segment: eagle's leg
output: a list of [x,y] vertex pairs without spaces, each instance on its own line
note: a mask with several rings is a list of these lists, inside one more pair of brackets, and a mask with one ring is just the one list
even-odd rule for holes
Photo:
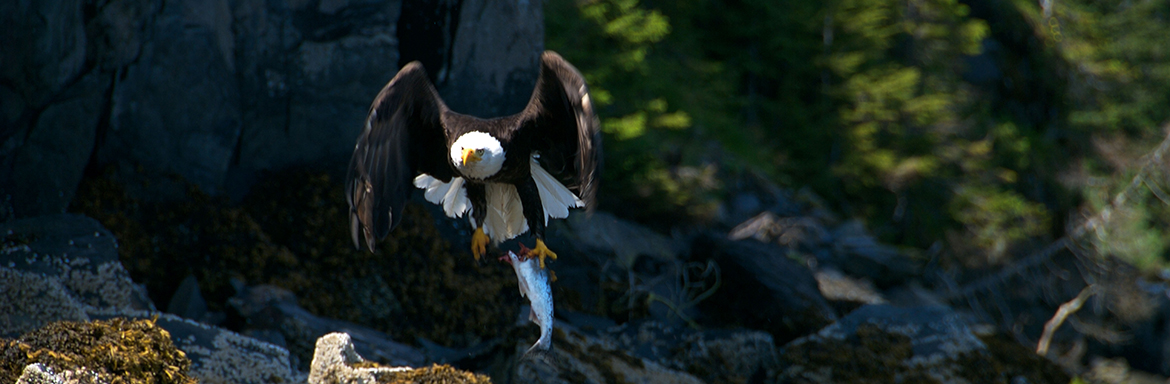
[[485,234],[483,226],[486,218],[487,207],[485,186],[481,183],[469,183],[465,185],[467,196],[470,201],[472,206],[471,221],[476,228],[472,235],[471,244],[471,251],[477,263],[486,252],[486,247],[490,241],[489,237]]
[[536,239],[536,244],[533,248],[523,252],[523,256],[527,258],[536,257],[540,259],[540,268],[545,268],[545,258],[557,259],[557,254],[548,248],[543,241],[546,220],[538,189],[534,180],[529,176],[524,182],[516,186],[518,190],[525,218],[529,226],[530,231]]
[[476,261],[479,261],[482,255],[486,253],[486,247],[489,242],[489,238],[485,233],[482,226],[478,227],[472,235],[471,244],[472,253]]
[[541,269],[545,268],[545,261],[546,257],[555,260],[557,259],[557,254],[549,249],[545,244],[541,238],[537,238],[535,247],[529,250],[525,256],[530,258],[535,257],[539,258],[540,265]]

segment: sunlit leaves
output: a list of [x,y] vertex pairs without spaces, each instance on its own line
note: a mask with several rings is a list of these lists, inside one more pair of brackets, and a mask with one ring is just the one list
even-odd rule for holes
[[619,139],[629,139],[641,136],[645,132],[647,119],[645,110],[628,115],[614,118],[606,119],[603,123],[603,128],[604,132],[609,133],[615,136]]
[[973,236],[970,240],[981,249],[989,252],[988,258],[994,260],[1002,257],[1013,243],[1035,237],[1045,232],[1050,224],[1047,212],[1043,205],[1029,201],[1017,193],[984,185],[963,185],[956,189],[955,196],[950,205],[950,209],[956,218],[967,227],[968,232]]

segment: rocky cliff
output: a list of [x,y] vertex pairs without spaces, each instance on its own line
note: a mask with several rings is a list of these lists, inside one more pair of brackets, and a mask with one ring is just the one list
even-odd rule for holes
[[258,0],[53,0],[0,3],[0,52],[0,187],[2,217],[27,217],[64,211],[85,171],[112,167],[124,179],[158,179],[141,195],[164,200],[174,196],[173,175],[194,183],[207,193],[243,196],[257,172],[304,164],[341,164],[347,160],[371,99],[404,63],[421,59],[453,109],[481,115],[501,115],[521,110],[531,91],[543,42],[542,2],[435,1],[335,0],[274,2]]

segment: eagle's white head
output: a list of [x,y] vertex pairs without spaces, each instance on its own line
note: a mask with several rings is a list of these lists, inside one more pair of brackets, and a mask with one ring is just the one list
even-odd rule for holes
[[450,149],[450,156],[453,164],[462,175],[469,178],[482,180],[495,175],[502,167],[506,153],[497,139],[486,133],[477,131],[473,131],[460,136],[453,144]]

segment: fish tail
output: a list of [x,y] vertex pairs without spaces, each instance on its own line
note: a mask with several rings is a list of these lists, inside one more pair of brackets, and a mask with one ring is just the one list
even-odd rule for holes
[[554,354],[551,351],[551,338],[547,339],[543,339],[539,340],[522,354],[521,359],[531,359],[549,362],[554,358]]

